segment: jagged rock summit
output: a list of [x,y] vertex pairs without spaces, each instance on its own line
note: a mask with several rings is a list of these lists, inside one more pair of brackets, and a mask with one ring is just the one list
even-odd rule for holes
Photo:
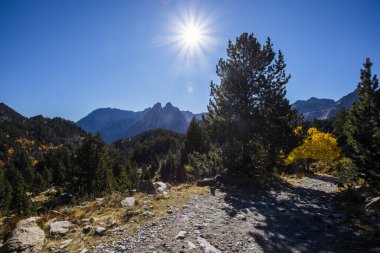
[[153,129],[162,128],[181,133],[186,131],[192,118],[195,117],[200,118],[202,114],[197,114],[187,111],[183,111],[169,103],[164,106],[160,103],[156,103],[155,105],[142,111],[135,112],[111,108],[102,108],[95,110],[77,122],[78,125],[88,132],[94,133],[99,132],[103,139],[109,143],[124,138],[136,135],[145,131]]

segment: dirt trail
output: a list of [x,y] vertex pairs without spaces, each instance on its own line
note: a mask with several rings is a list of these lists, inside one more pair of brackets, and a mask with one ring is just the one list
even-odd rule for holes
[[[299,180],[297,186],[283,185],[269,191],[262,191],[246,192],[233,187],[227,187],[202,196],[194,196],[188,204],[181,209],[169,215],[158,223],[150,223],[139,230],[138,234],[132,237],[126,237],[111,244],[98,246],[91,252],[225,252],[363,252],[362,246],[363,240],[361,234],[352,230],[344,214],[335,211],[334,200],[336,193],[336,186],[333,178],[317,175]],[[186,231],[185,239],[175,239],[180,231]],[[207,249],[204,241],[210,244]]]

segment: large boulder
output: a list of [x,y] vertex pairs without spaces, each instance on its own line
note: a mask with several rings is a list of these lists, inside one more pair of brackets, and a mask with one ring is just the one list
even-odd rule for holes
[[44,245],[45,237],[44,231],[38,226],[36,222],[40,217],[32,217],[27,219],[21,220],[17,223],[15,228],[8,239],[5,243],[0,249],[0,253],[11,252],[24,253],[41,252]]
[[121,201],[121,205],[124,207],[131,207],[135,206],[135,198],[133,197],[126,197],[125,199]]
[[50,224],[50,235],[54,237],[57,236],[63,236],[67,234],[70,230],[72,228],[75,226],[72,222],[68,221],[57,221]]

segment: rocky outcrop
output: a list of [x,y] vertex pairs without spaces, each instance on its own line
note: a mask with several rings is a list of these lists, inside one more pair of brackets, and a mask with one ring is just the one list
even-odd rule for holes
[[12,232],[9,238],[6,242],[0,249],[0,253],[11,252],[18,252],[16,253],[22,252],[24,253],[41,252],[43,248],[45,239],[45,235],[43,230],[38,226],[36,222],[39,217],[33,217],[26,219],[22,220],[17,223],[15,228]]

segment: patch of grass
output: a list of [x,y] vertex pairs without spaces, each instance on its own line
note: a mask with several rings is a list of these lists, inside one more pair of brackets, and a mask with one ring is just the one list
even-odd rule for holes
[[[79,222],[75,229],[74,229],[65,236],[61,238],[51,238],[48,236],[47,249],[56,248],[64,241],[69,239],[73,240],[70,245],[69,252],[78,252],[85,247],[89,249],[94,246],[103,243],[109,243],[120,238],[112,233],[115,229],[124,228],[123,232],[123,236],[134,235],[141,226],[151,221],[158,221],[167,215],[168,207],[175,212],[189,201],[192,196],[209,193],[208,187],[201,187],[185,184],[172,188],[167,195],[158,194],[156,195],[149,195],[141,193],[134,194],[135,202],[135,206],[126,208],[121,206],[120,202],[126,197],[120,193],[115,193],[106,197],[101,201],[87,201],[81,205],[64,208],[57,210],[63,215],[51,214],[45,214],[43,217],[44,223],[53,218],[60,220],[80,220],[86,218],[91,220],[86,223]],[[85,225],[100,226],[107,228],[106,234],[102,236],[95,235],[93,231],[86,235],[81,232]],[[153,212],[153,216],[143,216],[144,211]],[[48,228],[44,228],[47,236],[49,233]],[[112,223],[113,227],[106,227]]]

